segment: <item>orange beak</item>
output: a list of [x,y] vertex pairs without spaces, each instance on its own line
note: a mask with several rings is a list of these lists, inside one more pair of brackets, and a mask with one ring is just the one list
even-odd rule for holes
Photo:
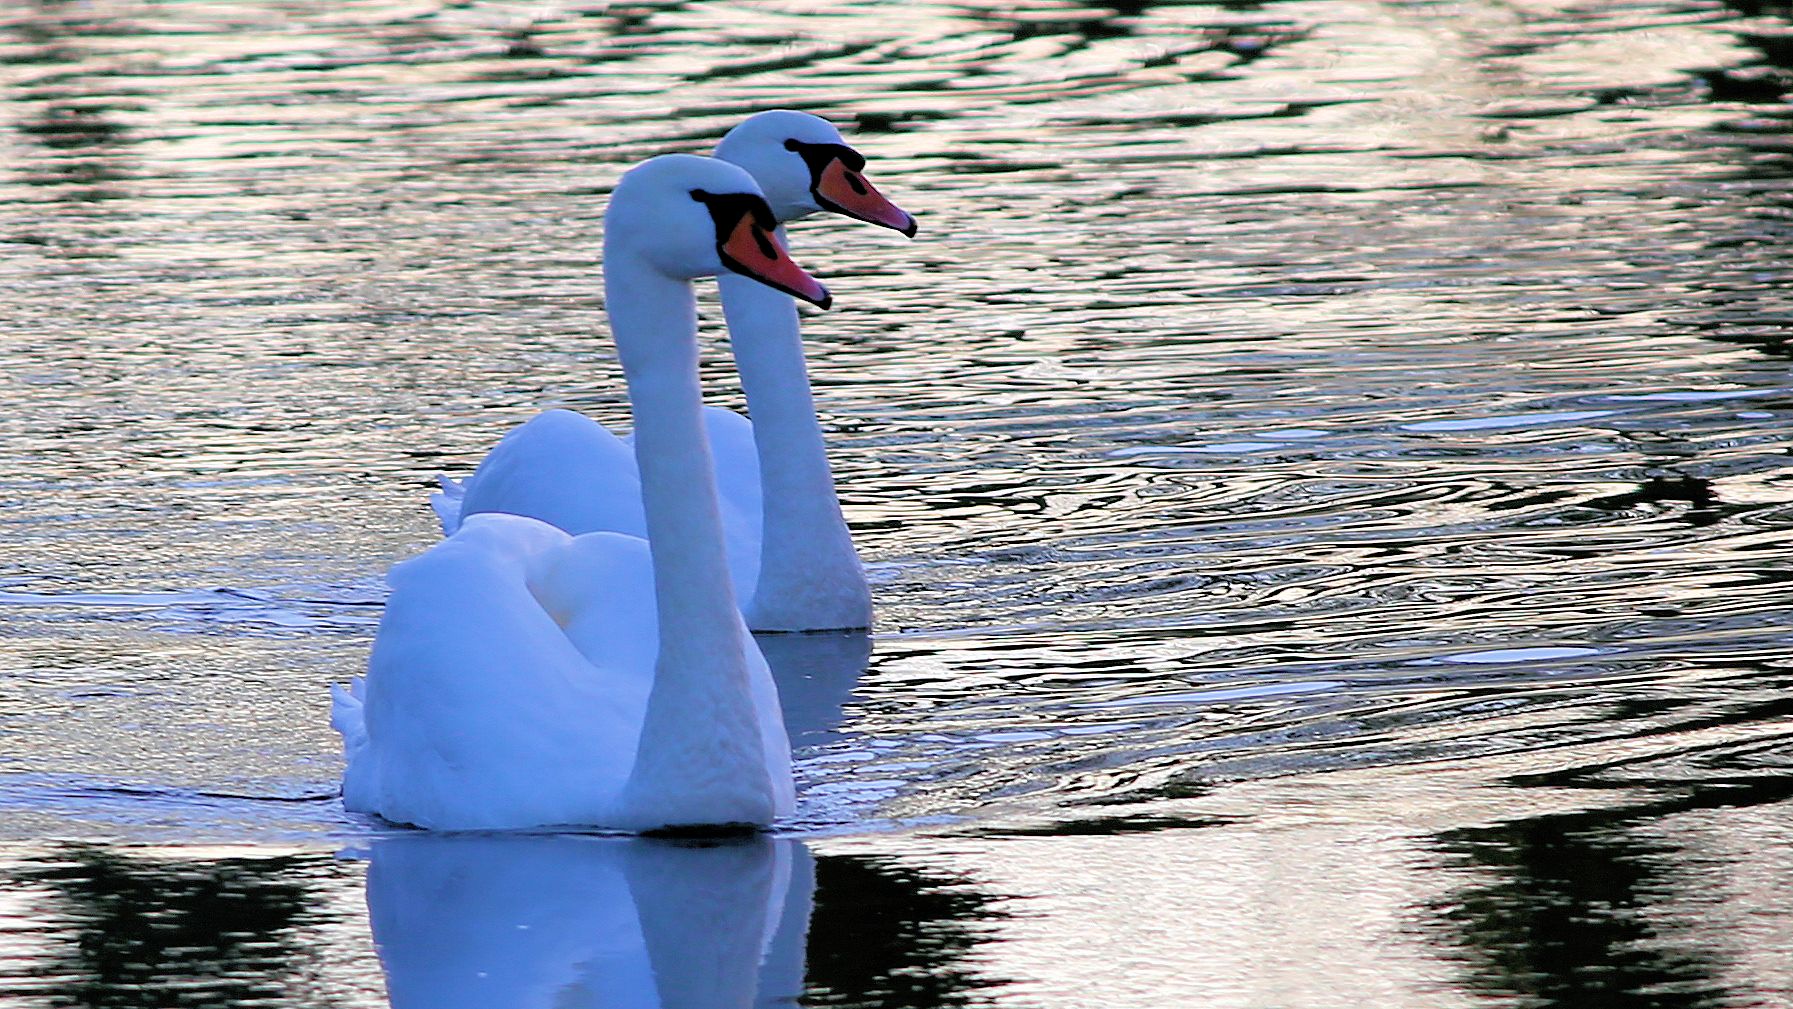
[[827,288],[795,263],[773,233],[760,228],[749,214],[739,220],[719,247],[725,265],[737,272],[824,309],[830,308],[832,300]]
[[815,192],[825,208],[859,220],[893,229],[913,238],[917,229],[915,219],[889,201],[860,173],[851,169],[838,157],[829,162],[816,179]]

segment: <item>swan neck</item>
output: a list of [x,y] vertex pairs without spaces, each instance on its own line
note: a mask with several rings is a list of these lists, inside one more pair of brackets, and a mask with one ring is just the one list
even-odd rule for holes
[[654,572],[662,660],[696,648],[724,658],[741,652],[732,624],[735,607],[725,556],[723,533],[708,444],[703,423],[697,361],[695,305],[690,285],[647,271],[612,271],[607,274],[607,303],[627,382],[634,425],[635,450]]
[[817,418],[802,345],[797,312],[793,298],[744,278],[724,277],[721,282],[724,312],[729,326],[731,346],[746,394],[762,464],[763,480],[778,480],[786,485],[780,489],[834,501],[835,495],[821,428]]
[[743,278],[722,277],[720,283],[731,344],[752,419],[762,487],[762,536],[758,582],[747,609],[750,625],[758,629],[797,630],[865,626],[871,616],[862,571],[840,507],[807,372],[796,305],[793,298]]
[[770,787],[751,693],[741,625],[727,567],[723,529],[702,412],[694,298],[689,284],[614,253],[607,255],[606,298],[613,331],[626,376],[634,420],[635,449],[653,571],[659,636],[654,683],[630,784],[629,806],[640,814],[643,826],[767,821]]

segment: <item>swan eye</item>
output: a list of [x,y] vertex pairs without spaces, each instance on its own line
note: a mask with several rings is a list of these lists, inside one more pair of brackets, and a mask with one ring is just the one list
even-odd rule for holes
[[862,171],[866,161],[858,152],[843,144],[829,143],[808,143],[790,138],[784,142],[785,149],[798,153],[804,160],[814,178],[819,179],[831,163],[839,161],[849,170]]
[[754,193],[712,193],[699,189],[693,189],[688,192],[694,200],[704,205],[709,212],[715,229],[719,248],[725,246],[744,224],[754,233],[755,242],[766,258],[777,258],[778,248],[768,236],[779,227],[779,222],[763,198]]

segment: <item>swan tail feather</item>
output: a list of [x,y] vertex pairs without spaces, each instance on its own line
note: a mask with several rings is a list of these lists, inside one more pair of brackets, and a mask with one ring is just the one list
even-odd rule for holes
[[444,535],[451,535],[459,528],[466,487],[464,482],[456,481],[443,474],[438,474],[437,480],[441,490],[430,495],[429,499],[431,507],[439,519]]
[[365,677],[355,676],[346,684],[331,684],[332,698],[331,723],[343,738],[345,754],[353,754],[365,745],[366,733],[364,707],[365,697]]

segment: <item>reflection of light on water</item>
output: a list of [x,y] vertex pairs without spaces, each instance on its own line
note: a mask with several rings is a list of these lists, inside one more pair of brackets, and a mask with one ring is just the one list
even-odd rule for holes
[[1117,449],[1107,454],[1112,457],[1179,452],[1230,455],[1273,450],[1284,447],[1286,443],[1278,442],[1230,442],[1195,446],[1140,446]]
[[[14,883],[0,888],[0,953],[0,964],[39,964],[53,962],[59,946],[56,934],[50,928],[21,926],[41,919],[43,906],[50,893],[42,886],[27,886]],[[6,975],[12,971],[0,970],[0,991],[21,986]],[[28,987],[40,989],[52,988],[56,981],[42,978]]]
[[1776,389],[1749,389],[1744,390],[1690,391],[1669,392],[1638,394],[1615,394],[1605,397],[1611,400],[1618,401],[1670,402],[1704,402],[1751,398],[1773,395],[1785,395],[1788,390]]
[[1582,647],[1536,647],[1500,649],[1445,655],[1423,660],[1416,660],[1413,664],[1435,664],[1455,662],[1460,663],[1483,664],[1532,662],[1571,658],[1578,658],[1602,654],[1608,650]]
[[1464,431],[1570,423],[1613,415],[1619,411],[1595,410],[1457,419],[1420,422],[1403,425],[1404,430],[1428,432],[1439,431]]
[[44,613],[66,610],[76,613],[95,608],[116,611],[111,619],[142,619],[162,623],[170,632],[191,632],[212,624],[249,624],[274,629],[323,629],[335,627],[373,628],[378,622],[378,601],[350,598],[284,598],[263,592],[229,589],[194,591],[144,592],[71,592],[41,593],[0,590],[0,607],[27,607]]
[[[1786,786],[1764,787],[1765,805],[1715,810],[1644,788],[1511,785],[1511,777],[1621,767],[1634,745],[1615,745],[1375,773],[1348,772],[1245,783],[1134,813],[1161,826],[1141,832],[1092,830],[991,826],[989,838],[955,838],[930,857],[927,842],[895,842],[926,863],[968,873],[1020,914],[994,922],[981,958],[993,975],[1021,980],[1012,991],[1020,1004],[1079,1005],[1098,992],[1106,1005],[1143,1007],[1175,1002],[1220,1006],[1309,1005],[1470,1006],[1485,998],[1587,989],[1615,997],[1702,962],[1735,993],[1778,991],[1785,971],[1762,955],[1783,931],[1772,882],[1785,849],[1764,825],[1784,819]],[[1718,728],[1676,737],[1692,753],[1719,751],[1746,736]],[[1721,803],[1733,791],[1714,780],[1710,795]]]
[[1347,685],[1339,681],[1317,681],[1290,683],[1269,683],[1241,688],[1145,696],[1090,704],[1089,707],[1128,707],[1158,704],[1186,705],[1241,700],[1253,698],[1332,691]]
[[[874,897],[905,909],[893,951],[951,931],[952,907],[919,908],[890,852],[972,876],[963,889],[1020,894],[999,972],[1080,1006],[1074,964],[1126,1000],[1338,1001],[1298,964],[1322,964],[1364,1002],[1451,1003],[1457,933],[1402,934],[1397,919],[1497,864],[1439,869],[1420,834],[1558,813],[1613,800],[1602,789],[1488,788],[1581,745],[1625,766],[1722,730],[1772,751],[1784,685],[1787,467],[1783,304],[1781,113],[1712,103],[1687,67],[1733,67],[1752,58],[1737,18],[1668,4],[1442,8],[1357,4],[1051,6],[463,5],[434,10],[363,0],[323,11],[212,4],[42,4],[1,15],[0,62],[21,106],[0,185],[0,376],[10,376],[0,534],[5,835],[276,840],[374,832],[324,798],[339,771],[321,687],[360,669],[386,566],[434,538],[422,497],[438,470],[463,475],[504,429],[546,405],[572,405],[615,423],[627,414],[595,281],[603,197],[622,165],[654,152],[702,149],[748,109],[784,102],[837,115],[923,229],[913,244],[840,221],[802,221],[791,233],[840,290],[840,308],[805,325],[844,502],[876,581],[879,645],[848,641],[785,684],[807,805],[793,828],[868,847],[835,874],[842,933]],[[1708,888],[1772,936],[1772,887]],[[1772,963],[1740,955],[1727,966],[1740,989],[1776,992]],[[1013,821],[1031,824],[1029,840],[909,835]],[[711,331],[705,388],[739,405]],[[1774,836],[1737,873],[1774,873]],[[1747,137],[1712,129],[1745,114],[1758,122]],[[933,977],[924,961],[901,961],[889,977]],[[1508,754],[1484,775],[1439,773]],[[323,948],[367,951],[337,932]]]
[[1688,885],[1670,891],[1644,909],[1643,917],[1655,934],[1695,940],[1716,948],[1715,968],[1727,987],[1743,993],[1768,987],[1783,993],[1793,988],[1784,951],[1793,947],[1793,927],[1784,910],[1793,904],[1793,890],[1786,868],[1772,853],[1793,851],[1785,803],[1755,807],[1694,810],[1644,825],[1642,832],[1664,844],[1684,849],[1689,857],[1676,860],[1675,869],[1688,877]]
[[1110,1006],[1372,1005],[1413,1007],[1469,1004],[1466,997],[1449,994],[1450,969],[1410,930],[1414,907],[1442,896],[1448,877],[1414,871],[1424,860],[1420,842],[1375,825],[1333,825],[1276,831],[1209,829],[1078,840],[1077,858],[1066,860],[1059,840],[1017,839],[968,847],[954,861],[996,892],[1015,895],[1018,914],[998,925],[982,956],[993,975],[1024,979],[1013,992],[1020,1003],[1071,1006],[1093,997]]
[[330,928],[329,897],[338,872],[327,859],[267,845],[249,849],[215,846],[103,848],[68,843],[0,866],[6,890],[27,893],[34,899],[33,917],[52,923],[23,960],[0,959],[0,992],[21,1005],[79,997],[79,1004],[173,1004],[192,1001],[218,1005],[260,1004],[311,989],[320,971],[309,970],[305,950],[311,944],[353,941],[356,927]]

